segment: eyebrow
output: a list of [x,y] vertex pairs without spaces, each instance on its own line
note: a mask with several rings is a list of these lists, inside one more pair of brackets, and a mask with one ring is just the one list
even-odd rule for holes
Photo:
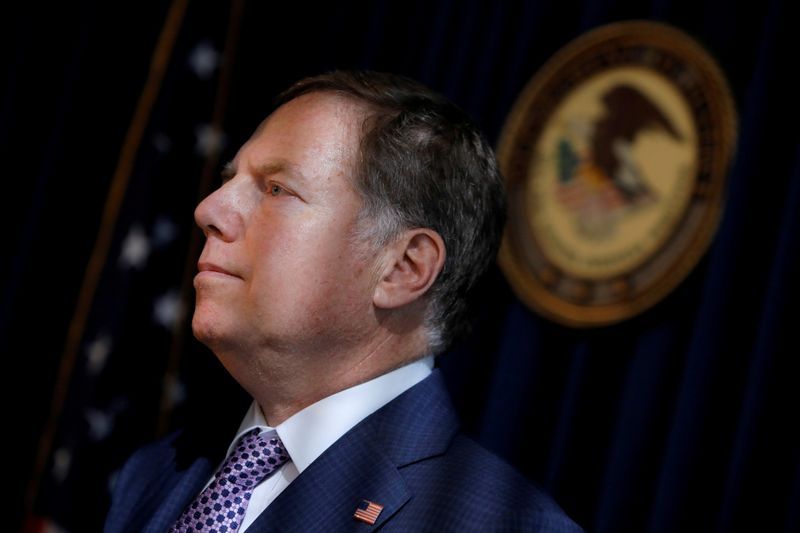
[[[255,167],[256,174],[262,176],[270,176],[282,172],[301,181],[305,181],[303,174],[297,166],[286,160],[282,159]],[[221,173],[223,181],[231,179],[237,174],[237,168],[233,161],[230,161],[225,164]]]

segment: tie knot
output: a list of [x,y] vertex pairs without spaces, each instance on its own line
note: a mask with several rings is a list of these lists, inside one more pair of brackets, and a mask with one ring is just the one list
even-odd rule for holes
[[266,438],[260,428],[255,428],[242,436],[217,474],[221,485],[224,485],[226,481],[248,489],[256,485],[290,459],[279,437]]

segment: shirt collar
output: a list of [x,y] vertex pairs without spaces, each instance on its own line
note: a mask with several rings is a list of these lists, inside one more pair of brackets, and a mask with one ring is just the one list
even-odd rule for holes
[[320,455],[338,439],[362,420],[428,376],[433,370],[433,356],[428,356],[363,383],[336,393],[313,404],[296,413],[275,428],[268,425],[257,402],[253,401],[242,422],[235,438],[229,447],[228,454],[232,451],[234,445],[243,434],[257,426],[268,432],[277,432],[297,469],[301,473]]

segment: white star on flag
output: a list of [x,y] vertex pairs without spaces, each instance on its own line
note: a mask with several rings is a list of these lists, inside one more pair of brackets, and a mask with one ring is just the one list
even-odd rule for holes
[[194,47],[189,57],[189,63],[194,73],[201,79],[206,80],[211,77],[219,64],[220,60],[220,55],[212,45],[207,41],[202,41]]
[[86,350],[87,360],[87,367],[90,374],[97,375],[104,367],[108,357],[112,350],[112,341],[109,334],[103,333],[88,345]]
[[145,265],[151,249],[149,240],[141,227],[137,224],[132,226],[124,240],[122,245],[122,249],[119,262],[123,267],[140,269]]
[[165,378],[164,383],[165,394],[170,405],[170,406],[174,407],[182,403],[186,397],[186,388],[182,381],[181,381],[174,375],[170,375]]
[[69,472],[70,466],[71,466],[72,456],[71,452],[65,448],[58,448],[53,455],[53,466],[52,473],[55,480],[59,483],[63,482],[66,478]]
[[178,322],[185,316],[185,308],[177,290],[172,290],[157,298],[154,304],[153,317],[155,322],[167,329],[171,330],[177,322]]
[[160,153],[165,154],[171,150],[172,146],[172,140],[164,133],[159,133],[153,136],[152,142],[154,146]]
[[171,220],[164,216],[162,216],[157,218],[153,227],[153,244],[157,249],[174,241],[178,234],[178,230],[176,224]]
[[105,439],[111,432],[113,428],[113,417],[99,410],[90,408],[86,410],[85,417],[89,425],[89,433],[93,440],[98,441]]
[[109,495],[113,494],[115,486],[119,476],[120,471],[119,469],[112,472],[109,476],[107,482],[107,489]]
[[195,130],[195,134],[197,139],[195,147],[196,152],[200,155],[207,157],[220,151],[224,144],[225,138],[222,131],[208,124],[199,125]]

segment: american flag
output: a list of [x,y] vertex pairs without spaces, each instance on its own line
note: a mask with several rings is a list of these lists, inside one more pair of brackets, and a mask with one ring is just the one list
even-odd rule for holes
[[26,531],[100,531],[118,470],[135,448],[165,432],[171,421],[180,416],[185,398],[191,394],[191,380],[177,358],[186,335],[191,306],[190,282],[197,253],[192,246],[192,212],[198,198],[208,193],[205,175],[216,175],[216,161],[226,139],[219,114],[221,87],[229,79],[222,75],[225,54],[232,54],[230,26],[238,20],[238,13],[224,4],[189,9],[186,1],[176,0],[164,17],[161,39],[155,44],[151,55],[162,60],[142,82],[144,88],[130,124],[143,124],[140,128],[130,127],[119,160],[131,160],[127,166],[120,163],[113,179],[119,194],[107,196],[106,211],[115,213],[103,226],[95,247],[98,269],[87,276],[80,295],[86,302],[82,316],[68,339],[58,380],[51,415],[40,440],[36,469],[26,492]]
[[354,518],[373,525],[376,521],[383,508],[383,506],[367,500],[362,500],[362,501],[357,508],[354,514]]

